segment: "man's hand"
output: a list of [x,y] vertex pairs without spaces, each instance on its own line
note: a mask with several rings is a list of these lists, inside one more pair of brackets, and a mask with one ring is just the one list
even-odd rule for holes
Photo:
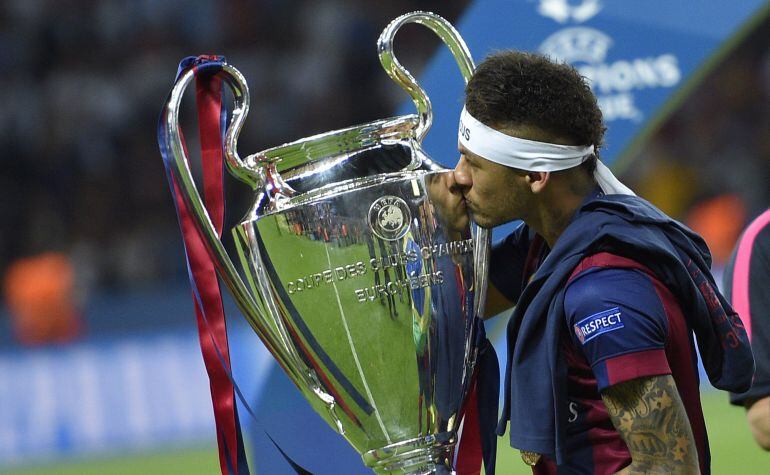
[[672,376],[666,375],[636,379],[613,386],[604,390],[602,397],[613,423],[628,447],[632,458],[632,464],[621,473],[638,474],[700,474],[697,451],[689,421]]
[[445,172],[428,175],[426,179],[428,191],[431,201],[435,208],[442,225],[452,234],[464,234],[468,232],[469,216],[465,201],[460,188],[456,185],[454,177],[454,170]]
[[[447,239],[454,240],[468,238],[470,218],[461,189],[455,181],[454,171],[427,175],[426,179],[428,192],[442,226],[447,230]],[[513,307],[514,303],[510,301],[489,282],[487,293],[487,300],[483,317],[485,319],[493,317],[504,311]]]

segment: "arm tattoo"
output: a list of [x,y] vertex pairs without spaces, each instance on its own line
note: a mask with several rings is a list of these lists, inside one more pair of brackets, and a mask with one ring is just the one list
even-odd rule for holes
[[629,473],[671,473],[694,474],[699,473],[698,457],[689,420],[673,379],[670,375],[636,379],[607,388],[601,395],[613,423],[628,447],[632,457],[632,462]]

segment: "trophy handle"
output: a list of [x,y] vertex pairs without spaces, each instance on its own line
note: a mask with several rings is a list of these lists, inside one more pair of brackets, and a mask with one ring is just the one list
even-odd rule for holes
[[[326,404],[332,417],[337,421],[338,430],[342,430],[335,412],[335,400],[321,388],[314,371],[307,367],[291,345],[285,343],[285,336],[280,334],[279,322],[272,326],[268,315],[252,296],[226,251],[217,233],[194,180],[183,143],[179,126],[179,110],[184,91],[195,76],[195,71],[191,68],[182,73],[175,84],[163,109],[165,141],[168,146],[166,151],[172,159],[169,164],[172,172],[177,179],[180,191],[189,209],[196,227],[224,283],[232,293],[236,303],[262,341],[293,380],[302,382]],[[223,62],[221,71],[217,73],[231,88],[234,98],[234,107],[231,124],[227,131],[225,141],[226,159],[231,172],[238,178],[256,189],[264,185],[264,166],[253,166],[249,163],[258,156],[248,157],[245,162],[238,156],[236,149],[237,138],[248,110],[249,98],[247,85],[239,70]]]
[[472,57],[466,44],[455,28],[444,18],[431,12],[415,11],[400,16],[392,21],[382,32],[378,41],[378,52],[381,64],[389,76],[410,95],[418,111],[419,123],[416,130],[416,138],[420,143],[432,125],[433,117],[431,102],[424,90],[418,85],[412,74],[403,67],[395,56],[393,50],[393,40],[396,33],[402,26],[408,23],[415,23],[423,25],[431,29],[448,46],[458,65],[466,84],[472,75],[475,68]]
[[[393,53],[393,40],[396,33],[405,23],[417,23],[432,29],[449,48],[457,63],[466,84],[470,80],[475,68],[471,54],[465,42],[456,29],[444,18],[431,12],[415,11],[401,16],[392,21],[382,32],[378,41],[378,50],[380,61],[387,74],[410,95],[417,109],[419,121],[415,132],[417,140],[421,142],[432,125],[433,117],[431,103],[427,95],[414,78],[400,63]],[[475,238],[474,257],[476,272],[474,283],[474,310],[479,317],[483,316],[487,292],[486,279],[481,277],[489,273],[489,256],[491,244],[491,230],[474,225],[473,233]],[[476,363],[477,351],[472,338],[467,341],[470,347],[465,350],[470,356],[466,371],[471,372]],[[469,383],[471,378],[465,379]]]
[[[253,307],[255,303],[238,274],[232,261],[227,254],[222,243],[219,238],[193,178],[188,159],[182,140],[179,124],[179,108],[185,90],[195,76],[195,71],[191,68],[179,76],[163,109],[163,119],[165,123],[165,132],[170,153],[173,159],[170,164],[174,175],[178,178],[180,190],[195,220],[197,229],[206,243],[209,251],[218,268],[222,268],[222,277],[229,288],[233,289],[236,299],[240,306]],[[240,129],[243,119],[243,112],[234,113],[232,129]],[[234,90],[234,95],[243,97],[244,90]]]

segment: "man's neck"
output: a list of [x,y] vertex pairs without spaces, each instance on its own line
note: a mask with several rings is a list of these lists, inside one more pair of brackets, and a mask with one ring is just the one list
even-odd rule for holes
[[558,239],[570,223],[573,217],[588,195],[592,192],[593,188],[582,193],[560,193],[553,196],[545,196],[536,210],[537,215],[533,217],[532,222],[528,223],[533,230],[542,236],[550,248],[553,248]]

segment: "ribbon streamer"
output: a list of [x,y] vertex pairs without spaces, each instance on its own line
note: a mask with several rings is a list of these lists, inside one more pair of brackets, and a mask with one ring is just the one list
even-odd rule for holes
[[[210,382],[219,451],[220,467],[223,474],[248,475],[249,471],[234,397],[235,389],[231,374],[226,324],[221,293],[213,261],[207,252],[205,243],[197,229],[181,193],[177,180],[170,168],[171,156],[163,118],[161,117],[158,134],[159,142],[182,233],[196,314],[201,349]],[[218,236],[221,236],[224,218],[223,169],[223,151],[222,147],[227,111],[223,106],[221,80],[217,75],[225,58],[214,56],[200,56],[184,58],[178,67],[177,80],[188,68],[193,68],[196,79],[196,95],[203,173],[205,205]]]

